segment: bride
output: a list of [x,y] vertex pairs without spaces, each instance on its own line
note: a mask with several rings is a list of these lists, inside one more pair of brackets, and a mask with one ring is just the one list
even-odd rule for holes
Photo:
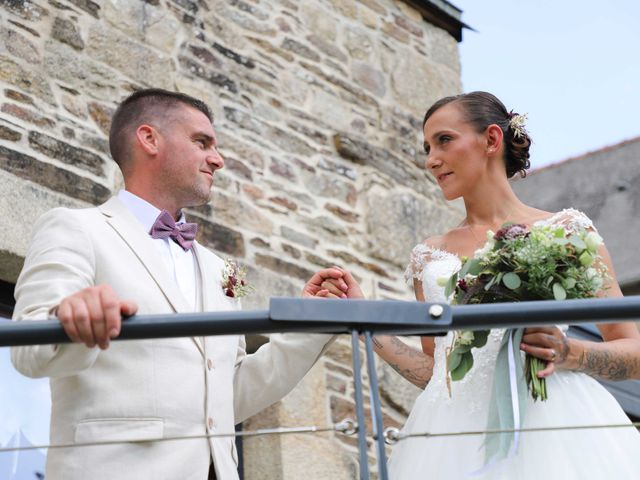
[[[511,189],[508,178],[529,168],[530,138],[523,125],[523,117],[508,111],[500,100],[487,92],[473,92],[439,100],[427,112],[423,124],[426,167],[433,175],[447,200],[463,197],[467,216],[460,225],[442,235],[429,238],[414,248],[406,275],[413,283],[417,300],[436,302],[447,301],[438,280],[448,277],[461,268],[460,257],[469,257],[485,242],[487,230],[497,231],[505,221],[531,226],[535,224],[562,225],[567,231],[596,228],[585,215],[573,209],[552,213],[536,209],[522,203]],[[394,480],[483,478],[494,479],[640,479],[640,435],[635,428],[569,429],[522,433],[517,451],[495,466],[485,466],[485,434],[427,438],[416,436],[400,441],[394,448],[389,464],[390,477]],[[605,342],[597,343],[568,338],[560,327],[527,328],[520,346],[522,351],[547,361],[549,365],[538,375],[547,379],[549,400],[535,403],[528,394],[522,428],[621,424],[630,422],[614,398],[594,379],[621,380],[640,377],[640,334],[633,322],[597,325]],[[495,360],[504,331],[493,330],[485,347],[474,350],[475,365],[461,381],[452,382],[450,395],[446,385],[445,348],[451,344],[452,337],[422,337],[422,352],[416,352],[396,337],[375,336],[374,347],[377,353],[407,379],[425,390],[417,400],[403,430],[407,433],[418,432],[436,433],[486,430]],[[363,293],[348,271],[341,279],[325,281],[316,295],[324,297],[361,298]],[[618,297],[623,296],[614,276],[610,256],[602,246],[600,253],[612,279],[601,296]]]

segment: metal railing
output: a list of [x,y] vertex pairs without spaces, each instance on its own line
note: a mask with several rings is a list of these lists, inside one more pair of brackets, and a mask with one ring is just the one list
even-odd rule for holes
[[[268,310],[137,316],[124,320],[118,340],[221,335],[298,332],[344,334],[351,334],[356,414],[356,427],[346,421],[324,429],[317,428],[269,429],[255,434],[315,432],[332,430],[348,434],[358,432],[360,479],[369,479],[360,351],[360,336],[364,342],[370,389],[372,436],[376,443],[378,475],[381,480],[388,479],[385,450],[385,440],[391,443],[406,437],[391,429],[383,430],[381,405],[378,387],[372,339],[373,334],[428,335],[446,334],[449,330],[501,328],[563,324],[606,323],[640,319],[640,296],[623,298],[486,304],[468,306],[450,306],[446,304],[396,301],[336,300],[324,299],[272,298]],[[48,320],[0,324],[0,347],[26,345],[66,343],[70,342],[57,320]],[[504,433],[500,432],[456,432],[439,434],[448,435]],[[597,428],[586,425],[579,428]]]

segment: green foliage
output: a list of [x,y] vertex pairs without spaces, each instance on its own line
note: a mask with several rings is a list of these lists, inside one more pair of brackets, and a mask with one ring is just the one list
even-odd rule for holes
[[460,359],[455,369],[450,370],[451,379],[455,381],[461,380],[472,367],[473,365],[473,356],[469,350],[468,352],[464,353],[458,355]]
[[502,277],[502,281],[505,286],[511,290],[516,290],[520,287],[522,283],[517,273],[511,272],[506,272]]
[[557,283],[554,283],[552,288],[555,301],[556,300],[565,300],[567,296],[566,290],[565,289],[561,284],[556,282]]

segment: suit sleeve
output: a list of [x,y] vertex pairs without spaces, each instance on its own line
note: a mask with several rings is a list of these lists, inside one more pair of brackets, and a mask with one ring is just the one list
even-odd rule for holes
[[[62,299],[85,288],[94,285],[95,271],[95,260],[92,244],[87,233],[82,228],[80,219],[76,218],[77,212],[67,209],[57,208],[43,215],[35,225],[33,239],[26,256],[23,269],[18,279],[15,291],[16,302],[13,321],[31,321],[46,320],[51,310],[59,304]],[[99,352],[97,348],[91,349],[79,344],[64,344],[62,345],[43,345],[16,347],[11,349],[12,361],[17,370],[29,377],[57,377],[71,375],[88,368],[93,364]]]
[[274,403],[291,391],[299,382],[333,341],[334,336],[325,334],[279,334],[271,335],[268,343],[262,346],[253,354],[247,355],[245,349],[246,344],[243,336],[240,337],[234,379],[234,402],[235,422],[239,423]]

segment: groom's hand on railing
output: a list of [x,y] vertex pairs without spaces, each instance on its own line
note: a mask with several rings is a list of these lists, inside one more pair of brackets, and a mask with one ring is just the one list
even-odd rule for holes
[[134,315],[138,308],[136,303],[132,301],[120,300],[112,288],[107,285],[100,285],[84,289],[63,299],[54,312],[66,333],[73,342],[83,343],[91,349],[97,345],[103,350],[108,348],[111,339],[117,337],[120,332],[122,317]]

